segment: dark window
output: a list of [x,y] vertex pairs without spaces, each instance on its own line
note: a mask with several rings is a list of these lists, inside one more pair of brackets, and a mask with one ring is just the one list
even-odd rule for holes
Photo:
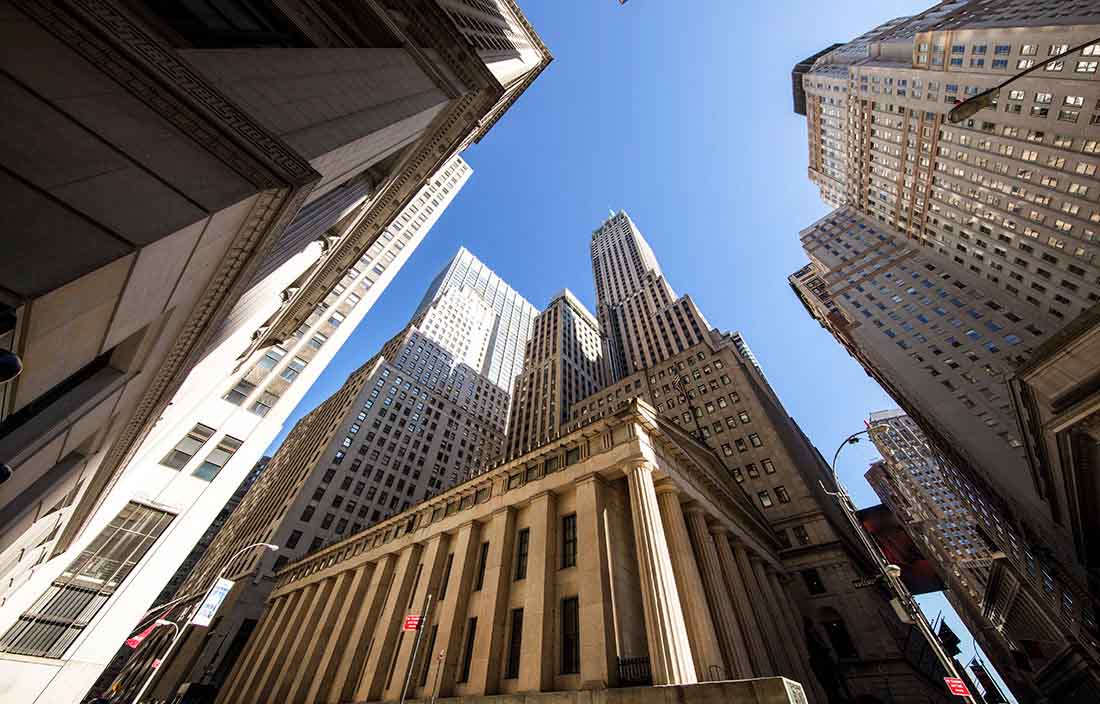
[[476,633],[477,621],[477,617],[472,617],[468,619],[466,634],[465,645],[461,663],[461,668],[459,682],[467,682],[469,678]]
[[800,572],[808,590],[811,595],[817,595],[826,593],[826,588],[816,569],[805,569]]
[[822,625],[839,658],[854,658],[859,657],[854,644],[842,619],[838,617],[830,620],[825,621]]
[[517,538],[517,542],[516,565],[514,579],[518,581],[526,578],[527,572],[529,545],[529,528],[524,528],[519,531]]
[[474,587],[474,591],[479,591],[483,588],[489,550],[489,542],[484,542],[481,544],[477,569],[477,574]]
[[430,632],[426,650],[424,651],[419,679],[419,683],[422,687],[426,685],[430,668],[433,661],[433,653],[437,637],[438,625],[433,625]]
[[302,532],[298,530],[294,530],[288,538],[286,543],[286,547],[292,549],[296,547],[299,541],[302,536]]
[[150,549],[175,516],[131,501],[82,551],[0,639],[0,652],[56,659],[61,657]]
[[561,568],[567,568],[575,566],[576,562],[577,546],[576,519],[576,514],[570,514],[562,518],[562,543]]
[[193,46],[199,48],[289,47],[308,47],[313,46],[278,9],[270,0],[199,0],[192,2],[150,2],[147,10]]
[[223,437],[216,447],[208,454],[205,461],[195,469],[192,475],[201,479],[209,481],[213,480],[241,445],[242,441],[227,435]]
[[512,609],[510,634],[508,648],[508,655],[504,678],[507,679],[514,679],[519,676],[520,658],[522,641],[523,621],[523,608]]
[[214,434],[215,429],[198,423],[161,461],[160,464],[178,470],[183,468],[188,462]]
[[579,616],[579,602],[577,597],[569,597],[561,601],[561,674],[574,674],[579,673],[580,663],[580,639]]

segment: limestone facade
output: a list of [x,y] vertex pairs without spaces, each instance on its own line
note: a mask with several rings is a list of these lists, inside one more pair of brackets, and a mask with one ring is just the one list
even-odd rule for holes
[[[408,677],[408,696],[418,698],[617,688],[630,685],[685,685],[729,678],[729,671],[752,677],[782,675],[799,682],[808,680],[803,638],[789,617],[788,572],[778,557],[778,544],[762,515],[706,448],[639,400],[624,408],[456,487],[347,540],[311,554],[282,571],[255,634],[220,696],[219,702],[254,701],[331,702],[350,700],[397,701]],[[769,642],[771,653],[749,651],[716,635],[717,618],[757,643]],[[432,596],[419,653],[412,655],[413,633],[400,630],[405,615],[420,612]]]

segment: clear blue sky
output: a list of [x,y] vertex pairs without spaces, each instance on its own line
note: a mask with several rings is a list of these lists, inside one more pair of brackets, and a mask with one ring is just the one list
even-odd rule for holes
[[[807,144],[805,119],[792,111],[790,70],[796,62],[837,41],[846,41],[885,20],[925,9],[933,0],[792,2],[633,0],[621,7],[616,0],[519,0],[556,59],[482,142],[465,153],[475,174],[289,420],[285,429],[341,386],[346,377],[407,322],[429,282],[463,244],[540,309],[554,291],[567,286],[594,309],[594,292],[588,249],[591,233],[613,208],[627,211],[651,243],[673,288],[692,295],[714,327],[742,331],[791,414],[827,456],[848,433],[861,429],[868,413],[896,405],[801,307],[785,278],[806,263],[797,232],[829,211],[806,176]],[[841,474],[860,506],[878,502],[862,475],[877,453],[866,443],[846,449],[840,463]],[[939,595],[925,598],[932,615],[948,605]]]

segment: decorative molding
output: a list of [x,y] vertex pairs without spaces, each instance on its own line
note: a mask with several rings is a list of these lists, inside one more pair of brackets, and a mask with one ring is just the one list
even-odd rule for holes
[[318,181],[321,177],[303,158],[227,98],[170,48],[163,45],[113,3],[102,0],[12,0],[19,9],[174,126],[181,132],[260,190],[289,186],[304,186]]
[[64,552],[119,478],[121,469],[129,462],[155,422],[195,365],[218,329],[218,323],[228,315],[262,260],[262,253],[286,227],[300,208],[310,188],[283,188],[262,192],[212,278],[192,308],[187,320],[165,357],[160,361],[155,375],[146,387],[141,399],[118,435],[107,451],[54,548],[51,557]]

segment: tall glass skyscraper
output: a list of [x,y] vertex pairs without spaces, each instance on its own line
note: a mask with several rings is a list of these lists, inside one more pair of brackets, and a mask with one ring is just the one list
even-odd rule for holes
[[480,373],[506,392],[511,393],[513,381],[522,372],[526,340],[530,337],[532,326],[538,310],[469,251],[462,246],[449,264],[433,281],[413,316],[412,324],[419,325],[430,306],[450,290],[465,288],[473,289],[496,314],[496,320],[490,336]]

